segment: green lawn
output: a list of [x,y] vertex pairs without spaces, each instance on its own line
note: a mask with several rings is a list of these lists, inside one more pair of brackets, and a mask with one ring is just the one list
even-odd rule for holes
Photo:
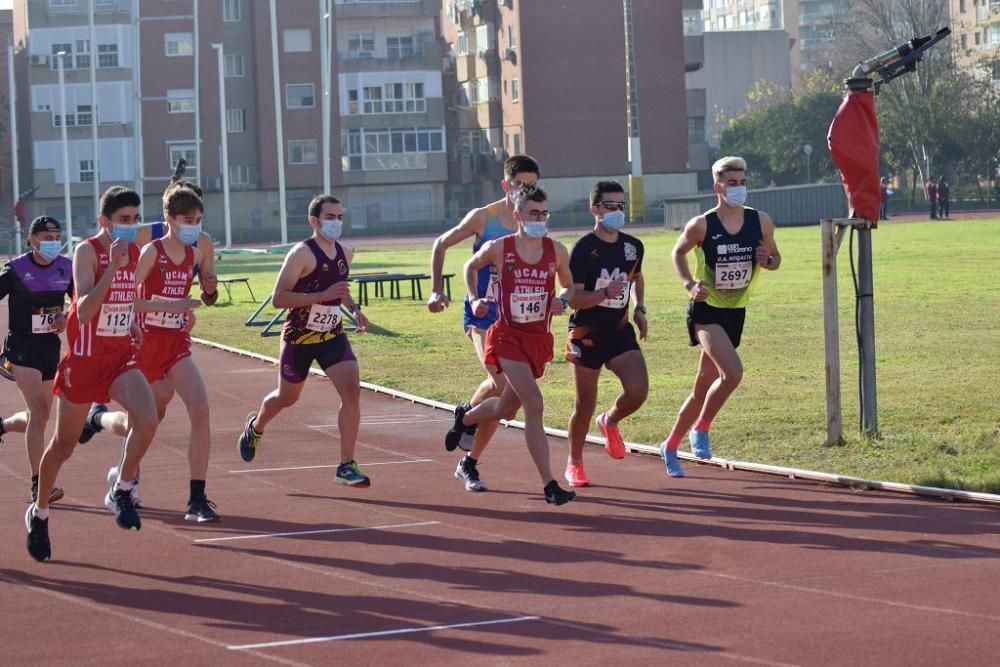
[[[842,378],[846,445],[825,447],[824,361],[819,228],[778,229],[777,239],[784,258],[780,272],[764,273],[750,306],[741,354],[745,365],[744,382],[713,424],[713,450],[722,457],[909,483],[1000,492],[1000,410],[995,381],[1000,370],[1000,219],[886,224],[873,233],[880,440],[858,437],[857,356],[853,333],[853,299],[846,239],[839,256]],[[365,311],[381,333],[353,337],[364,380],[455,403],[467,398],[484,375],[461,331],[461,303],[432,316],[419,301],[374,299]],[[651,338],[643,344],[650,372],[650,397],[643,409],[622,425],[626,439],[650,443],[662,441],[690,388],[699,351],[687,345],[684,315],[686,296],[670,268],[669,252],[678,232],[644,231],[645,265]],[[279,339],[259,337],[259,329],[242,326],[254,307],[242,286],[235,286],[235,302],[200,309],[196,335],[276,357]],[[430,247],[422,243],[360,248],[351,271],[427,271]],[[574,396],[570,371],[558,355],[542,381],[548,425],[565,428]],[[249,276],[257,296],[269,294],[282,257],[273,255],[251,258],[226,257],[217,265],[220,276]],[[471,249],[461,245],[447,256],[446,271],[458,274]],[[608,405],[618,390],[608,372],[601,383],[600,405]],[[555,319],[557,353],[561,349],[565,318]],[[580,234],[559,234],[568,246]],[[462,295],[461,281],[454,282],[453,294]]]

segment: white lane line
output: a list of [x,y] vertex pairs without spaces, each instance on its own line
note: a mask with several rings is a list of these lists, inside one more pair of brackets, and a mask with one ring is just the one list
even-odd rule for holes
[[[337,468],[340,464],[330,464],[326,465],[300,466],[269,468],[261,468],[230,470],[226,472],[236,474],[300,470]],[[376,462],[367,462],[359,463],[359,466],[365,467],[370,466],[435,462],[431,459],[421,458],[417,459],[398,461]]]
[[425,632],[521,622],[532,620],[539,620],[539,616],[520,616],[516,617],[484,621],[422,627],[414,627],[365,633],[360,633],[280,641],[228,646],[229,650],[248,650],[335,641],[380,637]]
[[197,539],[192,542],[197,543],[205,543],[240,540],[307,535],[357,532],[371,530],[383,530],[424,526],[440,524],[437,520],[411,523],[363,527],[328,529],[304,531],[268,533]]

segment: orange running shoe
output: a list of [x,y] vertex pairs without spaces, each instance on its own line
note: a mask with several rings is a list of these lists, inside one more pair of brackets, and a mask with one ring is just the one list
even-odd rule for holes
[[566,480],[571,487],[588,487],[591,483],[585,472],[584,467],[582,463],[576,464],[568,461],[564,475]]
[[605,448],[609,456],[615,459],[623,459],[626,455],[627,451],[618,427],[617,425],[611,425],[607,423],[606,413],[601,413],[596,420],[597,425],[604,436],[606,440]]

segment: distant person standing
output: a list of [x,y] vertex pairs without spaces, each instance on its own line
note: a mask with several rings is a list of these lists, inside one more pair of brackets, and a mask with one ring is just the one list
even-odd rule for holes
[[929,202],[930,208],[930,219],[937,219],[937,185],[935,180],[930,176],[925,184],[925,192]]
[[939,215],[940,218],[950,218],[950,185],[944,176],[941,176],[937,185],[937,191]]
[[884,176],[880,180],[880,209],[879,220],[888,220],[888,199],[892,192],[888,187],[887,180]]

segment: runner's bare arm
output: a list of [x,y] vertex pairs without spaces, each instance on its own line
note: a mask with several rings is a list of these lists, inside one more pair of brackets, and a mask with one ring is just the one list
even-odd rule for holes
[[781,256],[776,245],[774,237],[775,226],[772,220],[768,214],[760,212],[760,222],[762,234],[762,239],[761,243],[756,250],[756,256],[757,264],[763,268],[769,270],[777,270],[781,263]]
[[487,299],[478,297],[477,282],[477,273],[480,268],[490,265],[501,266],[502,262],[502,243],[491,241],[483,245],[464,265],[464,280],[471,307],[475,315],[480,317],[486,314],[488,307]]
[[137,295],[133,307],[134,311],[139,313],[152,312],[166,312],[171,313],[186,312],[199,305],[198,301],[191,299],[181,299],[169,302],[148,300],[139,298],[140,287],[155,267],[157,255],[157,249],[151,244],[147,244],[142,250],[136,267],[135,278]]
[[573,296],[575,289],[572,273],[569,266],[569,252],[563,244],[554,240],[554,246],[556,257],[556,272],[559,283],[562,288],[561,292],[556,296],[553,305],[553,314],[561,314],[565,309],[566,305]]
[[217,277],[214,271],[215,254],[214,249],[214,241],[209,233],[202,231],[199,236],[197,243],[197,249],[202,254],[199,263],[199,282],[201,289],[200,297],[203,303],[210,306],[215,304],[219,298]]
[[645,340],[648,332],[648,321],[644,301],[644,277],[641,272],[634,274],[632,282],[633,287],[634,309],[633,318],[639,328],[639,336],[640,340]]
[[685,290],[696,300],[704,300],[707,296],[707,288],[702,281],[695,280],[692,276],[686,255],[696,247],[703,243],[707,228],[707,223],[704,216],[697,216],[688,222],[677,241],[672,251],[672,260],[677,274],[684,285]]
[[97,255],[92,245],[88,243],[81,243],[76,246],[73,262],[73,278],[76,286],[77,306],[77,315],[81,323],[88,322],[98,315],[103,301],[115,274],[114,263],[110,264],[103,273],[100,280],[95,282],[95,275],[97,263]]
[[481,236],[485,228],[486,209],[478,208],[469,212],[458,225],[436,239],[432,247],[431,270],[431,294],[427,305],[430,312],[441,312],[448,304],[448,297],[442,294],[443,284],[443,266],[447,249],[471,236]]

